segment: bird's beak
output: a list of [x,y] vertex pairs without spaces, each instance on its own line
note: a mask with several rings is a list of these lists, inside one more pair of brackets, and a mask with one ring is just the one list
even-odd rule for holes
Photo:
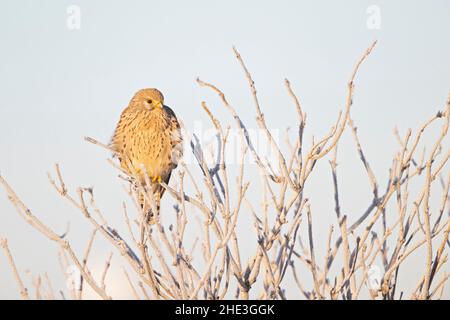
[[156,107],[158,108],[162,108],[163,106],[161,102],[157,102]]

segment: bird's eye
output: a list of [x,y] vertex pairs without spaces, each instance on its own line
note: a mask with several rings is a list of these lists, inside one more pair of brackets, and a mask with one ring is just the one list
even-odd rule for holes
[[147,103],[152,104],[153,102],[150,98],[149,100],[148,98]]

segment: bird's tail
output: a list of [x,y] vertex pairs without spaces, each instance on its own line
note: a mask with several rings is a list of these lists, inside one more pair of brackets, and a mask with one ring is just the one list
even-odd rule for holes
[[158,189],[155,185],[152,189],[153,195],[153,197],[155,201],[156,209],[156,213],[153,212],[151,203],[146,196],[143,191],[139,191],[138,200],[143,213],[146,215],[146,219],[148,224],[152,224],[156,223],[156,218],[159,214],[160,210],[160,202],[161,196],[160,185]]

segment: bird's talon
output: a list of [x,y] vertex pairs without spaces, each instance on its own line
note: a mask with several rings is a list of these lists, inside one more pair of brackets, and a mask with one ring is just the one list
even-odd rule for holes
[[161,176],[156,176],[158,177],[152,177],[151,179],[152,183],[157,183],[155,182],[161,183],[162,181],[162,180]]

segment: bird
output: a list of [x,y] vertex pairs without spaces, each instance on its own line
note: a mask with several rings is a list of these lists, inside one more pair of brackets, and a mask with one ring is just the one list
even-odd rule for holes
[[[168,184],[173,170],[176,168],[183,154],[182,136],[179,122],[173,110],[164,104],[164,96],[157,88],[145,88],[136,92],[127,106],[122,112],[109,145],[119,160],[121,168],[143,186],[146,193],[149,189],[146,183],[146,177],[151,180],[151,188],[156,204],[157,215],[159,215],[161,199],[166,189],[161,186],[161,182]],[[142,191],[138,192],[138,200],[149,224],[154,224],[156,219],[149,202]]]

